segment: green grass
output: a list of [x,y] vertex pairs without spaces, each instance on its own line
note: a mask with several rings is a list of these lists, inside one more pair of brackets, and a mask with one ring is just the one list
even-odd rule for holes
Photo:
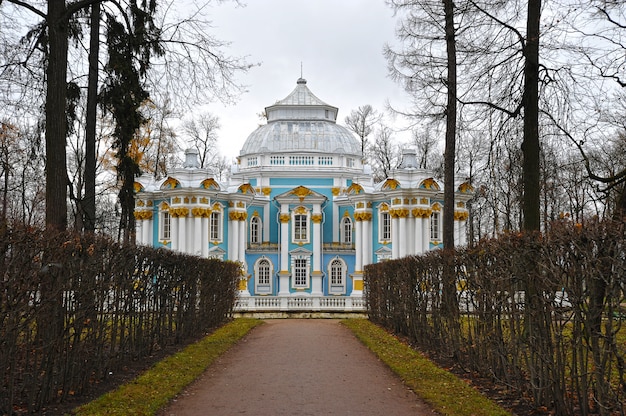
[[402,379],[404,383],[442,415],[459,416],[503,416],[511,414],[502,408],[455,375],[438,367],[422,355],[368,320],[360,319],[342,321],[356,336],[362,342]]
[[225,325],[200,341],[187,347],[183,350],[159,362],[149,370],[134,380],[105,395],[85,405],[74,410],[75,414],[81,416],[108,415],[153,415],[205,371],[208,366],[252,329],[263,322],[255,319],[236,319]]

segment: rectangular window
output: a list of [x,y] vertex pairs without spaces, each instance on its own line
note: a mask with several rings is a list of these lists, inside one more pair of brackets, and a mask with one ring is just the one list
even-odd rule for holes
[[308,270],[307,269],[307,259],[294,259],[294,268],[293,272],[294,276],[294,287],[306,287],[307,285]]
[[211,214],[209,228],[210,226],[209,235],[210,240],[221,240],[221,213],[217,212],[212,212]]
[[169,212],[163,210],[161,220],[162,220],[161,227],[161,240],[170,240],[171,238],[171,220]]
[[352,158],[347,158],[346,161],[346,166],[352,168],[350,167],[354,167],[354,159]]
[[381,223],[380,226],[380,236],[381,240],[386,241],[392,240],[391,239],[391,218],[389,213],[387,212],[382,212],[380,218]]
[[433,240],[439,240],[440,238],[440,213],[438,212],[433,212],[431,216],[431,227],[430,238]]
[[294,241],[307,241],[307,219],[308,221],[307,215],[298,214],[294,216]]

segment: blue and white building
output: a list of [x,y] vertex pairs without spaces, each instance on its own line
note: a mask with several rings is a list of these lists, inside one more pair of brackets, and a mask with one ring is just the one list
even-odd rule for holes
[[[336,123],[338,109],[320,100],[309,90],[305,79],[298,79],[296,87],[287,97],[266,108],[267,122],[249,135],[227,182],[217,181],[210,170],[198,168],[197,152],[188,149],[184,168],[172,170],[168,177],[156,182],[150,176],[140,177],[136,184],[137,242],[141,244],[167,248],[203,257],[212,257],[240,262],[243,270],[238,307],[241,311],[352,311],[363,310],[363,270],[365,265],[441,248],[443,189],[433,172],[417,168],[415,151],[405,150],[401,164],[386,180],[375,184],[369,166],[364,164],[360,142],[350,131]],[[465,183],[457,187],[454,225],[456,245],[464,245],[466,241],[467,202],[472,197],[472,187]]]

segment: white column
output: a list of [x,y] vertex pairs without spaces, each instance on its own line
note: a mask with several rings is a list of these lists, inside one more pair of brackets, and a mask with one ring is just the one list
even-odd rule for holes
[[407,233],[407,244],[406,255],[411,255],[415,254],[415,244],[416,236],[414,232],[415,226],[415,218],[410,213],[407,219],[406,225]]
[[245,252],[247,245],[247,224],[246,217],[245,213],[241,213],[243,214],[239,222],[239,235],[238,240],[239,244],[238,251],[239,252],[238,256],[238,260],[245,263]]
[[278,295],[289,295],[289,275],[290,277],[289,269],[290,267],[288,263],[289,258],[288,254],[289,244],[289,224],[290,216],[288,212],[288,206],[281,206],[279,218],[280,226],[280,261],[279,284],[279,290]]
[[423,253],[427,252],[430,248],[430,217],[426,216],[422,218],[422,253]]
[[187,226],[186,221],[186,217],[181,215],[178,219],[179,220],[178,229],[178,243],[179,251],[183,253],[187,252],[187,247],[186,243],[187,235],[186,228]]
[[460,221],[459,221],[455,219],[454,222],[454,241],[455,247],[459,246],[460,242]]
[[270,224],[270,207],[268,203],[264,208],[263,217],[263,226],[262,241],[265,242],[269,242],[270,240],[270,233],[271,229]]
[[459,245],[462,246],[466,246],[468,238],[467,237],[467,220],[461,220],[463,221],[459,221],[460,225],[459,227],[460,231],[459,240]]
[[392,259],[396,259],[399,258],[400,241],[399,236],[400,238],[399,227],[399,220],[397,216],[393,215],[391,218],[391,237],[392,243]]
[[193,220],[193,224],[194,228],[193,233],[193,251],[192,249],[193,254],[200,256],[202,255],[202,218],[200,215],[196,215]]
[[419,254],[423,253],[423,235],[422,231],[423,223],[423,217],[417,216],[414,221],[414,233],[415,237],[413,254]]
[[372,224],[371,220],[363,219],[361,228],[362,240],[362,265],[372,264]]
[[205,216],[201,220],[201,255],[204,259],[208,257],[209,249],[208,244],[209,246],[209,218]]
[[399,244],[398,251],[398,257],[405,257],[407,254],[407,224],[406,217],[402,216],[398,219],[399,229],[399,234],[398,238]]
[[321,230],[322,216],[320,204],[314,204],[312,217],[313,227],[313,238],[312,242],[313,246],[313,271],[311,276],[312,280],[311,291],[312,295],[320,296],[323,294],[322,285],[322,277],[323,275],[321,270],[322,258],[322,245]]
[[171,249],[177,251],[178,251],[178,244],[179,222],[179,218],[176,216],[170,214],[170,223],[171,228],[170,232],[171,244]]
[[355,218],[355,273],[360,273],[363,269],[363,221],[359,218]]
[[230,229],[228,239],[229,237],[229,251],[228,256],[229,260],[235,261],[239,261],[239,250],[238,246],[239,228],[239,221],[235,219],[231,219],[229,215],[229,221]]

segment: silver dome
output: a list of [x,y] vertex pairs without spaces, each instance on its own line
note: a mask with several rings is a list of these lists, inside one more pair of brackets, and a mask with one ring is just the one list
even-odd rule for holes
[[300,78],[297,82],[297,86],[290,95],[265,109],[268,121],[266,125],[261,126],[249,135],[240,152],[240,156],[259,154],[296,152],[301,153],[319,153],[342,154],[361,156],[361,144],[354,134],[344,127],[336,124],[337,108],[329,105],[317,98],[306,86],[306,80]]

